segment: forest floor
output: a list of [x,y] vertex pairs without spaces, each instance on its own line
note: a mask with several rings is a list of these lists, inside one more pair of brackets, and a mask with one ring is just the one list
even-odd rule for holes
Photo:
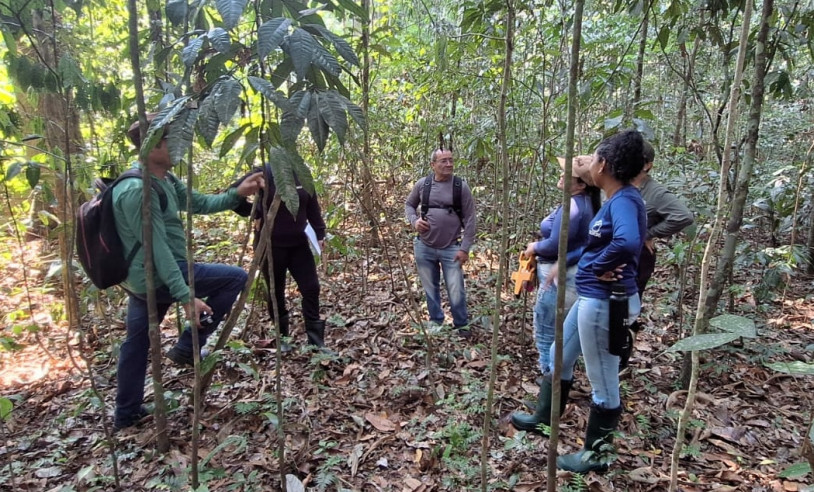
[[[323,312],[328,320],[327,343],[339,356],[329,359],[305,348],[297,292],[289,285],[296,350],[282,357],[282,399],[287,473],[294,475],[310,490],[397,491],[480,490],[483,417],[491,368],[492,323],[497,261],[478,251],[466,266],[470,309],[475,327],[472,339],[460,339],[448,326],[424,336],[415,321],[421,297],[406,231],[396,248],[356,242],[353,250],[328,252],[321,267]],[[3,425],[0,446],[0,490],[114,490],[112,459],[103,424],[112,425],[116,353],[124,333],[122,320],[126,302],[118,292],[91,303],[83,323],[83,337],[69,332],[62,318],[62,293],[42,279],[54,257],[35,241],[20,251],[12,244],[0,270],[0,310],[8,327],[22,327],[18,349],[0,351],[0,393],[16,405]],[[805,491],[812,475],[780,477],[782,472],[798,462],[811,416],[814,379],[778,373],[764,366],[769,362],[814,360],[814,281],[798,274],[768,302],[758,304],[748,295],[760,272],[736,272],[735,313],[754,319],[759,336],[703,353],[698,400],[689,430],[687,451],[680,461],[679,484],[682,491]],[[260,348],[269,326],[262,303],[249,303],[220,359],[201,415],[201,490],[279,491],[280,471],[274,349]],[[616,442],[618,458],[607,473],[581,477],[562,472],[557,474],[558,490],[667,490],[678,415],[686,393],[677,390],[682,356],[664,350],[680,336],[675,318],[681,308],[686,324],[694,311],[693,295],[676,302],[674,269],[660,267],[648,292],[644,309],[646,325],[621,386],[625,409]],[[545,491],[548,439],[513,430],[508,417],[536,395],[536,354],[531,335],[532,297],[516,299],[506,287],[497,340],[496,381],[486,469],[489,490]],[[189,490],[193,370],[176,367],[164,359],[165,396],[170,406],[169,423],[170,453],[156,454],[153,419],[115,434],[121,490]],[[559,453],[572,452],[582,444],[591,395],[582,367],[578,368],[575,389],[562,419]],[[176,340],[176,326],[173,314],[162,325],[163,352]],[[100,391],[102,402],[91,391],[91,380]],[[154,400],[149,377],[146,402]],[[21,289],[25,282],[49,288]],[[29,268],[26,280],[20,260]]]

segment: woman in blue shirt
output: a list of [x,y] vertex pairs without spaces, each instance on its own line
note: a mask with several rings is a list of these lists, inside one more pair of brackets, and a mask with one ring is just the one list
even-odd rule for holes
[[[628,297],[628,319],[634,319],[639,315],[640,305],[636,280],[639,256],[646,234],[646,215],[644,203],[638,191],[630,182],[643,168],[643,138],[637,131],[629,130],[605,139],[597,148],[589,168],[591,179],[605,194],[606,200],[590,224],[587,244],[578,264],[576,279],[578,298],[564,323],[562,379],[570,381],[573,377],[573,368],[579,353],[583,354],[587,375],[592,387],[592,400],[584,447],[580,452],[558,457],[557,468],[581,473],[607,469],[607,460],[603,460],[601,454],[612,441],[612,434],[618,424],[622,411],[618,378],[619,357],[609,353],[609,299],[612,285],[619,281]],[[555,347],[551,346],[551,357],[553,361]]]
[[[560,231],[562,216],[562,206],[558,207],[540,223],[541,241],[529,242],[523,254],[527,258],[536,257],[538,279],[540,284],[533,315],[533,322],[535,330],[535,341],[539,354],[539,367],[543,376],[534,414],[516,413],[512,414],[512,423],[517,429],[536,432],[540,423],[550,425],[551,380],[549,362],[550,348],[554,340],[554,329],[557,298],[557,287],[555,283]],[[574,174],[571,179],[571,202],[570,207],[567,246],[567,266],[565,290],[565,309],[568,310],[577,299],[575,279],[578,262],[588,238],[588,225],[601,204],[600,192],[597,187],[588,185],[579,174],[579,169],[587,171],[592,155],[574,157]],[[561,173],[557,186],[561,191],[564,186],[564,173]],[[558,157],[560,166],[564,168],[565,160]],[[571,380],[562,382],[563,389],[570,384]],[[585,179],[590,178],[583,172]]]

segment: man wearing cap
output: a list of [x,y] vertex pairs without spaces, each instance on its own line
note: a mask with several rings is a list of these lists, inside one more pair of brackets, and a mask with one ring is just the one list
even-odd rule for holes
[[694,223],[693,214],[680,199],[651,177],[649,173],[653,166],[655,154],[654,148],[649,142],[644,141],[644,156],[645,164],[643,170],[631,183],[639,189],[646,206],[647,220],[647,237],[640,256],[637,282],[640,298],[655,269],[655,238],[665,239],[680,232]]
[[[694,221],[693,214],[680,199],[651,177],[649,173],[653,166],[656,151],[648,141],[644,141],[644,157],[645,165],[637,177],[633,179],[631,183],[638,188],[645,203],[647,219],[647,234],[640,254],[637,278],[637,284],[640,300],[648,282],[654,272],[656,260],[655,238],[665,239],[678,233],[691,225]],[[631,324],[632,337],[635,341],[635,335],[641,328],[641,323],[637,320]],[[627,366],[630,354],[621,356],[620,363],[620,370]],[[631,342],[630,347],[632,351],[633,344]]]
[[[405,215],[411,226],[418,234],[414,241],[414,252],[418,273],[427,298],[430,321],[442,325],[445,314],[441,308],[440,275],[443,271],[454,326],[463,338],[471,336],[464,283],[463,265],[468,259],[470,249],[475,240],[476,226],[475,206],[470,189],[465,181],[454,178],[452,150],[447,149],[436,149],[431,154],[431,173],[417,182],[405,201]],[[460,212],[454,209],[454,186],[460,186]],[[427,203],[420,207],[426,182],[429,186]]]
[[[227,265],[194,263],[195,299],[190,298],[185,236],[179,211],[185,208],[198,215],[233,209],[239,205],[241,197],[250,197],[265,185],[260,173],[221,194],[207,195],[192,191],[192,203],[187,207],[187,187],[170,172],[172,168],[166,133],[137,167],[146,168],[163,193],[159,194],[153,184],[151,198],[152,246],[159,323],[173,302],[182,303],[187,319],[197,324],[201,347],[230,310],[234,301],[246,283],[247,275],[241,268]],[[130,264],[127,280],[122,284],[129,296],[126,325],[127,335],[121,346],[117,370],[117,390],[114,429],[120,429],[137,424],[148,413],[143,404],[146,367],[150,343],[148,335],[148,316],[142,232],[143,183],[141,179],[125,179],[113,189],[114,220],[125,251],[137,250]],[[193,365],[193,343],[191,330],[188,325],[167,355],[176,364]],[[137,121],[128,129],[128,136],[137,148],[141,147],[140,127]],[[212,319],[202,327],[201,316]],[[149,124],[156,115],[148,115]]]

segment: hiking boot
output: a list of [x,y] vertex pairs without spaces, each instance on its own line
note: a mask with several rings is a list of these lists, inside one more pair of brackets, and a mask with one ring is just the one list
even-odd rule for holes
[[469,325],[465,325],[460,327],[456,327],[457,333],[460,338],[466,340],[470,339],[473,335],[471,329]]
[[138,411],[131,415],[123,416],[117,411],[115,412],[113,428],[116,431],[139,424],[143,419],[150,415],[150,411],[143,405],[141,405],[138,410]]
[[[538,426],[542,424],[549,426],[550,424],[552,389],[552,380],[550,374],[544,377],[539,391],[537,404],[533,414],[529,414],[518,412],[513,413],[511,417],[512,425],[519,430],[523,430],[540,434],[541,432]],[[572,381],[566,380],[561,380],[561,391],[560,414],[561,416],[565,408]]]
[[586,433],[584,448],[579,452],[557,457],[557,468],[582,474],[592,471],[603,472],[607,470],[609,465],[607,459],[608,451],[607,447],[611,446],[613,439],[613,433],[617,428],[622,412],[622,406],[614,409],[604,409],[592,404],[590,411]]
[[[182,366],[194,366],[194,357],[192,352],[186,352],[177,345],[175,345],[167,352],[166,356],[177,365]],[[202,360],[211,352],[207,349],[201,349],[200,358]]]

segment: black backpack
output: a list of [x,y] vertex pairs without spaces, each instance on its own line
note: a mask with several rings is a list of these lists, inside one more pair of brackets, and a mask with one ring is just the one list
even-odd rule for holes
[[[462,199],[462,179],[457,176],[453,176],[453,202],[451,208],[458,216],[463,226]],[[421,207],[421,217],[424,219],[430,207],[429,204],[429,198],[433,180],[435,174],[431,173],[426,178],[423,185],[420,209]],[[449,209],[451,207],[431,207],[434,208],[445,208]]]
[[[81,205],[76,215],[76,246],[78,259],[84,270],[94,285],[100,289],[105,289],[123,282],[127,277],[130,263],[141,246],[139,242],[126,256],[122,242],[118,235],[115,224],[113,202],[113,189],[121,180],[133,178],[142,178],[142,171],[138,169],[131,169],[114,178],[97,178],[94,183],[99,192],[90,200]],[[151,180],[153,190],[158,193],[161,210],[165,212],[167,205],[167,197],[156,180]]]

